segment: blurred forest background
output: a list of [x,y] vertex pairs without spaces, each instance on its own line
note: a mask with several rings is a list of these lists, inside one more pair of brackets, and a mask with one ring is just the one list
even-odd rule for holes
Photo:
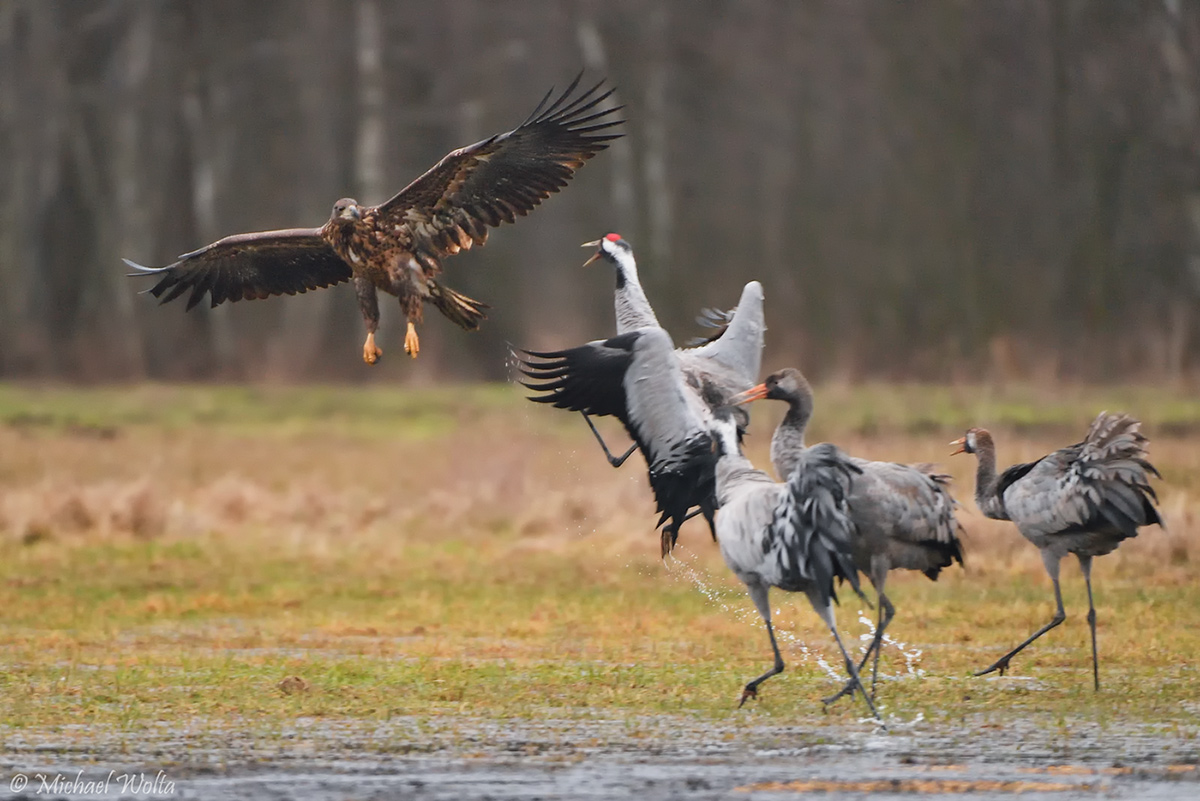
[[[611,273],[601,265],[584,268],[580,243],[616,229],[634,245],[648,294],[678,342],[697,332],[692,319],[701,307],[733,305],[745,280],[760,279],[767,290],[768,368],[796,362],[821,378],[1195,380],[1200,374],[1200,3],[1177,0],[986,1],[528,0],[178,2],[6,0],[0,3],[0,378],[423,381],[505,377],[506,342],[542,347],[576,343],[612,332]],[[335,199],[348,194],[378,204],[451,150],[516,125],[553,84],[561,89],[580,68],[611,79],[626,110],[627,136],[587,165],[570,187],[517,224],[494,231],[487,247],[446,261],[450,285],[495,307],[480,333],[469,334],[430,314],[416,363],[402,356],[402,319],[395,302],[384,303],[383,362],[371,369],[360,362],[363,325],[350,287],[184,313],[182,303],[159,307],[126,272],[120,257],[156,265],[232,232],[323,224]]]

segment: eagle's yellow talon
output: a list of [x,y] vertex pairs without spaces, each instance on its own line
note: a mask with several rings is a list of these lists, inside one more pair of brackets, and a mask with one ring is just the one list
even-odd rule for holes
[[405,352],[409,354],[413,359],[417,358],[419,351],[419,341],[414,324],[408,321],[405,339]]
[[384,352],[376,346],[373,332],[367,335],[363,350],[363,359],[366,364],[371,365],[375,363]]

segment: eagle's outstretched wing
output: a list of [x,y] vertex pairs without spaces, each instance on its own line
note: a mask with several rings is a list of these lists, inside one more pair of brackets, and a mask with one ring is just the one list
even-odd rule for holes
[[449,153],[433,167],[378,208],[380,229],[404,226],[410,231],[416,250],[437,259],[486,242],[488,227],[515,221],[566,185],[579,167],[623,134],[607,131],[624,121],[602,119],[622,107],[595,110],[614,90],[600,91],[603,82],[572,98],[582,74],[552,103],[553,88],[525,121],[515,129]]
[[174,263],[161,267],[146,267],[124,259],[127,265],[139,271],[130,276],[158,276],[160,281],[148,290],[164,304],[191,290],[187,303],[188,311],[197,304],[206,292],[210,293],[213,308],[226,300],[259,299],[281,294],[294,294],[330,286],[351,279],[351,269],[321,236],[319,228],[280,230],[240,234],[226,237],[195,251],[182,255]]

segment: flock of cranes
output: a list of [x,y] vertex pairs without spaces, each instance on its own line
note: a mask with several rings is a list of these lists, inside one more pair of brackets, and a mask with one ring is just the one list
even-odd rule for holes
[[[698,348],[677,348],[659,323],[640,284],[631,246],[615,233],[588,244],[614,268],[617,333],[613,338],[553,352],[520,351],[518,359],[533,401],[593,416],[613,416],[620,420],[635,443],[620,459],[600,440],[611,463],[619,467],[635,448],[643,452],[661,517],[663,556],[674,546],[682,521],[703,513],[730,569],[743,581],[767,628],[774,657],[773,668],[745,685],[741,701],[756,697],[761,682],[785,669],[771,623],[768,592],[771,587],[805,594],[842,649],[849,680],[826,704],[858,689],[873,713],[880,645],[896,610],[886,592],[887,575],[894,569],[919,570],[932,580],[963,557],[949,477],[927,464],[911,465],[855,458],[828,444],[808,446],[804,435],[815,408],[813,390],[799,369],[780,369],[756,385],[765,330],[762,286],[751,281],[721,334]],[[1040,550],[1054,585],[1058,608],[1053,621],[978,675],[1004,670],[1019,651],[1065,619],[1058,582],[1058,564],[1067,553],[1077,554],[1088,586],[1095,689],[1099,682],[1090,576],[1091,557],[1108,553],[1142,526],[1161,523],[1149,477],[1158,473],[1148,461],[1139,422],[1129,416],[1101,413],[1082,442],[996,475],[994,447],[989,432],[974,428],[952,446],[979,457],[976,498],[981,512],[992,518],[1011,521]],[[843,647],[833,619],[834,580],[846,581],[859,593],[858,573],[866,575],[877,595],[879,622],[861,662],[855,666]],[[748,421],[744,406],[760,399],[782,400],[788,409],[772,436],[770,454],[780,484],[749,463],[739,446]],[[859,676],[872,654],[872,679],[869,693]]]
[[[763,286],[747,282],[733,312],[709,314],[720,331],[697,346],[679,348],[659,322],[640,283],[632,248],[617,233],[584,245],[615,271],[615,336],[566,349],[516,353],[532,400],[582,414],[611,464],[619,468],[636,449],[643,454],[659,517],[661,554],[671,553],[685,520],[702,514],[729,568],[740,578],[764,621],[774,656],[772,668],[745,684],[740,703],[756,697],[761,683],[785,669],[771,622],[769,588],[804,593],[841,648],[849,680],[827,703],[857,690],[877,718],[874,700],[880,646],[896,610],[885,589],[890,571],[919,570],[932,579],[964,558],[948,478],[931,467],[853,458],[831,444],[807,445],[804,432],[814,410],[813,390],[798,369],[783,369],[759,382],[765,331]],[[441,280],[441,259],[486,241],[488,228],[524,215],[566,185],[576,170],[621,134],[601,82],[577,95],[578,77],[560,96],[549,94],[517,128],[454,151],[386,203],[371,208],[343,197],[324,226],[232,235],[155,269],[126,263],[159,281],[148,291],[165,303],[189,292],[188,310],[209,293],[212,304],[303,292],[353,280],[368,331],[362,356],[369,365],[379,360],[377,289],[396,295],[407,318],[405,350],[415,358],[420,347],[415,328],[427,302],[465,329],[477,328],[487,305],[458,294]],[[1100,689],[1090,571],[1092,558],[1109,553],[1143,526],[1161,523],[1149,477],[1159,475],[1148,460],[1138,421],[1125,415],[1101,413],[1082,442],[997,474],[994,442],[988,431],[973,428],[952,445],[977,457],[976,502],[986,516],[1012,522],[1040,551],[1054,586],[1057,609],[1052,621],[977,675],[1006,670],[1015,655],[1065,619],[1059,583],[1059,563],[1068,553],[1077,555],[1088,587],[1094,687]],[[859,573],[866,575],[877,595],[879,619],[872,641],[857,666],[843,646],[833,615],[836,582],[848,583],[860,596]],[[771,440],[771,460],[780,482],[750,464],[740,445],[750,418],[745,406],[762,398],[783,401],[788,409]],[[618,418],[634,442],[621,456],[614,456],[590,418]],[[873,654],[871,689],[868,693],[859,675]]]

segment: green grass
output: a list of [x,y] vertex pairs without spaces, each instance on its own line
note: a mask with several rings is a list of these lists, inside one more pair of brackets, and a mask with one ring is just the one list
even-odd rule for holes
[[[279,551],[268,539],[212,537],[168,546],[149,543],[64,548],[49,544],[6,549],[0,599],[6,611],[2,724],[44,730],[83,720],[125,727],[184,717],[216,722],[252,719],[274,725],[298,715],[378,719],[398,715],[570,716],[600,712],[631,716],[663,713],[729,716],[740,685],[770,662],[766,638],[740,591],[708,558],[703,563],[729,612],[709,601],[684,579],[652,569],[605,564],[594,572],[570,554],[532,556],[502,545],[461,550],[427,545],[396,549],[379,561],[365,545],[334,555]],[[1188,585],[1149,587],[1111,575],[1099,579],[1104,693],[1091,692],[1082,588],[1074,577],[1067,580],[1068,622],[1014,664],[1019,675],[1039,677],[1039,688],[966,676],[1045,621],[1051,609],[1048,580],[1000,577],[897,581],[895,636],[925,651],[916,664],[927,676],[883,685],[882,698],[894,714],[949,720],[967,711],[1164,722],[1189,718],[1180,704],[1197,699],[1190,655],[1200,646],[1200,605]],[[792,651],[793,670],[765,686],[759,711],[801,720],[818,714],[816,697],[834,688],[824,674]],[[796,634],[831,658],[833,651],[801,599],[778,595],[781,629]],[[276,685],[293,674],[310,686],[289,696]],[[844,630],[863,632],[849,600],[842,616]],[[905,670],[896,649],[888,649],[885,673]],[[843,703],[833,719],[860,714],[857,706]]]
[[[301,431],[318,429],[402,436],[428,436],[446,433],[453,425],[486,415],[509,414],[526,406],[521,387],[507,384],[455,385],[435,388],[393,389],[384,387],[201,385],[149,385],[81,390],[0,384],[0,425],[58,430],[93,427],[149,426],[176,429],[203,425],[257,434],[272,430]],[[833,431],[923,433],[979,426],[1035,430],[1058,428],[1078,429],[1103,409],[1130,411],[1152,428],[1165,428],[1174,433],[1200,432],[1200,394],[1190,387],[1168,388],[1141,385],[1113,386],[1012,384],[1003,386],[868,383],[857,385],[832,384],[818,388],[818,412],[814,422]],[[550,427],[562,417],[555,415],[538,420]]]
[[[784,645],[789,671],[767,683],[750,711],[733,708],[742,685],[770,664],[766,635],[741,587],[725,570],[703,526],[685,527],[680,565],[660,565],[642,463],[612,471],[577,418],[525,404],[511,386],[419,391],[160,387],[90,390],[0,388],[0,655],[0,726],[28,732],[66,731],[83,722],[132,731],[150,724],[188,720],[203,728],[238,727],[268,734],[301,717],[368,722],[398,716],[565,717],[671,715],[821,724],[858,719],[862,703],[845,701],[825,716],[817,699],[837,686],[793,644]],[[1199,692],[1192,659],[1200,649],[1200,608],[1192,565],[1198,526],[1197,440],[1176,432],[1154,442],[1164,472],[1177,477],[1163,492],[1171,534],[1150,530],[1095,567],[1103,692],[1092,693],[1083,583],[1073,562],[1064,567],[1068,621],[1014,661],[1015,674],[1038,681],[977,679],[969,676],[1050,618],[1053,596],[1034,549],[1003,524],[986,524],[967,512],[969,563],[932,583],[916,575],[896,575],[890,584],[899,612],[890,634],[921,652],[910,677],[897,648],[885,650],[883,673],[907,678],[882,684],[880,698],[892,716],[950,721],[983,712],[997,720],[1035,719],[1051,727],[1082,719],[1192,725]],[[919,458],[945,452],[943,428],[970,411],[967,388],[830,388],[823,436]],[[1078,424],[1117,399],[1152,423],[1200,419],[1191,399],[1080,390],[1052,395],[1015,393],[991,407],[1013,453],[1060,445],[1042,427]],[[779,629],[832,659],[833,647],[802,598],[775,593]],[[857,602],[846,596],[839,616],[843,633],[862,634]],[[971,464],[960,457],[958,495],[969,496]],[[762,459],[768,429],[755,429],[755,458]],[[865,436],[868,418],[894,434]]]

